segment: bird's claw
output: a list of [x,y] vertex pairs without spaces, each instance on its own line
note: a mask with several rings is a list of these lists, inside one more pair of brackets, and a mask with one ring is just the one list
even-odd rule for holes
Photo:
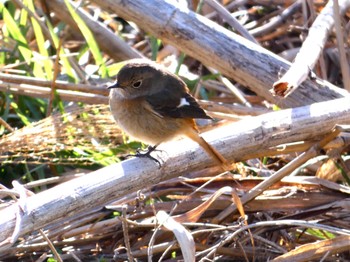
[[129,154],[125,156],[128,157],[133,157],[148,158],[156,162],[160,169],[161,165],[160,161],[151,155],[152,152],[155,151],[156,151],[156,146],[148,146],[148,148],[146,152],[143,152],[139,149],[136,150],[136,154]]

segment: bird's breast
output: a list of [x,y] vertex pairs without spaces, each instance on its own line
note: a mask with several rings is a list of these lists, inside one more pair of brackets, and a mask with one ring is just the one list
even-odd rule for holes
[[110,106],[114,119],[122,130],[135,139],[150,145],[156,145],[171,139],[181,134],[183,119],[179,119],[166,117],[161,117],[155,114],[148,109],[147,108],[146,102],[141,99],[124,100],[114,99],[110,99]]

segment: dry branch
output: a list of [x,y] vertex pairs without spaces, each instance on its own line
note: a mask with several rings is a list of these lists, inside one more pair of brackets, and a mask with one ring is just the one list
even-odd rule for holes
[[287,18],[292,16],[295,13],[301,8],[302,2],[303,1],[299,0],[293,3],[287,8],[281,12],[278,16],[274,17],[268,22],[259,27],[253,29],[248,32],[253,35],[255,37],[261,37],[267,34],[276,29],[287,20]]
[[[55,85],[56,89],[68,90],[73,91],[85,92],[93,94],[98,94],[107,96],[109,92],[107,88],[101,84],[100,86],[96,86],[85,84],[76,84],[65,81],[56,80]],[[49,87],[52,85],[52,81],[50,81],[33,77],[23,76],[19,75],[15,75],[0,73],[0,80],[4,83],[26,84],[36,86],[45,87]]]
[[334,16],[343,15],[350,5],[350,0],[342,0],[340,3],[340,14],[334,14],[333,5],[333,1],[329,1],[318,17],[317,17],[309,31],[308,36],[304,42],[302,47],[296,57],[294,62],[290,68],[284,75],[283,77],[274,83],[272,93],[285,97],[288,96],[296,90],[308,77],[310,72],[314,67],[323,49],[329,34],[334,25]]
[[[0,250],[4,250],[10,246],[5,240],[9,238],[14,230],[16,219],[20,219],[19,236],[23,235],[58,221],[64,221],[70,217],[105,205],[116,199],[138,190],[165,180],[213,165],[213,161],[195,144],[187,140],[181,140],[164,144],[158,157],[164,162],[161,168],[155,163],[147,159],[132,159],[100,169],[85,176],[65,183],[16,203],[0,212],[0,240],[3,244]],[[350,98],[343,98],[332,101],[318,103],[308,106],[269,113],[225,126],[204,134],[205,139],[219,149],[227,159],[234,161],[252,158],[267,148],[286,143],[310,139],[321,138],[330,131],[337,124],[350,124]]]
[[243,36],[247,39],[251,41],[256,44],[258,44],[258,43],[254,37],[236,20],[237,19],[233,17],[228,10],[227,10],[216,0],[206,0],[205,2],[220,14],[227,22],[231,27],[237,31]]
[[180,50],[202,62],[206,66],[214,68],[225,75],[246,86],[269,101],[283,107],[291,107],[300,106],[326,100],[342,97],[348,95],[348,93],[335,87],[326,81],[322,87],[311,81],[306,81],[303,85],[302,89],[288,97],[288,99],[282,100],[276,97],[272,97],[269,90],[277,79],[280,72],[289,68],[290,63],[261,47],[231,32],[202,16],[196,14],[180,4],[174,2],[155,0],[148,1],[138,0],[102,0],[92,0],[97,4],[103,8],[117,14],[123,18],[134,22],[146,31],[177,47]]
[[[0,91],[4,92],[8,92],[14,94],[24,95],[32,97],[41,98],[49,98],[51,93],[51,87],[44,87],[24,84],[0,83]],[[81,102],[89,104],[108,104],[108,97],[102,95],[91,93],[57,89],[56,91],[62,100],[67,101]]]
[[270,261],[275,262],[289,262],[298,261],[303,262],[301,261],[319,260],[332,254],[340,253],[349,250],[350,236],[339,236],[332,239],[325,240],[314,243],[306,244],[295,249]]
[[[208,194],[212,194],[224,185],[228,185],[239,191],[247,191],[255,185],[261,182],[262,178],[242,178],[238,175],[226,175],[214,179],[210,177],[191,179],[177,178],[160,183],[142,191],[145,195],[144,203],[149,199],[156,197],[170,197],[168,202],[156,202],[152,205],[146,205],[142,208],[136,208],[135,203],[136,196],[124,196],[111,205],[106,206],[106,208],[121,212],[124,206],[127,205],[129,231],[132,243],[131,252],[135,257],[145,260],[147,253],[143,246],[147,245],[147,237],[157,225],[151,222],[156,210],[162,210],[178,214],[182,214],[189,211],[203,203]],[[346,212],[349,191],[346,187],[330,182],[310,177],[289,177],[283,181],[277,183],[257,199],[251,202],[244,208],[253,218],[255,212],[284,213],[299,211],[298,214],[315,219],[315,211],[329,214],[332,210],[337,211],[332,215],[337,216],[341,211]],[[88,243],[93,239],[98,240],[103,250],[109,247],[111,238],[116,237],[113,246],[118,246],[123,250],[123,238],[117,238],[123,235],[120,219],[117,217],[100,221],[101,218],[109,215],[110,211],[95,210],[94,212],[84,213],[77,217],[69,218],[64,224],[68,226],[63,228],[60,220],[45,229],[49,238],[53,240],[56,247],[71,245],[89,253]],[[1,252],[0,259],[16,252],[21,252],[29,254],[29,252],[46,252],[47,248],[38,234],[34,232],[28,240],[23,240],[4,252]],[[209,249],[208,245],[204,248],[199,246],[200,238],[198,233],[206,227],[208,231],[213,228],[227,230],[226,225],[199,223],[184,223],[195,238],[197,251]],[[208,209],[209,214],[214,214],[231,204],[229,195],[215,201]],[[230,246],[231,254],[219,250],[218,255],[225,254],[234,257],[243,256],[239,248],[234,249]],[[349,228],[344,220],[333,221],[332,225],[344,228]],[[174,196],[186,198],[191,191],[191,199],[179,203]],[[233,227],[240,228],[236,224],[237,214],[230,219]],[[248,257],[252,258],[253,254],[250,247],[246,245],[244,251],[249,253]],[[280,247],[279,251],[275,253],[269,248],[271,254],[282,254],[287,251]],[[163,252],[169,245],[165,242],[162,249],[153,253]],[[208,212],[201,219],[204,223],[208,218]],[[255,239],[257,234],[263,237],[260,228],[254,235]],[[216,237],[222,239],[223,233],[218,233]],[[213,180],[206,187],[202,188],[209,180]],[[118,258],[122,259],[125,255],[119,253]],[[173,207],[175,203],[179,204],[174,211]],[[284,229],[280,229],[278,234],[283,234]],[[144,233],[140,240],[140,230]],[[271,245],[278,245],[269,240]]]

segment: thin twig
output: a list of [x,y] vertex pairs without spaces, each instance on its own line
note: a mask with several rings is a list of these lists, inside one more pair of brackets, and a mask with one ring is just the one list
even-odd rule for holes
[[282,24],[290,17],[299,10],[303,1],[299,0],[298,0],[287,8],[281,12],[281,14],[275,17],[274,17],[268,22],[259,27],[249,30],[249,33],[255,37],[260,37],[265,35],[276,29],[276,28]]
[[312,221],[292,220],[281,220],[277,221],[263,221],[248,225],[246,225],[237,230],[224,240],[210,248],[205,251],[206,252],[211,251],[207,254],[206,258],[210,257],[212,255],[216,252],[216,249],[223,246],[228,243],[234,241],[232,240],[242,232],[249,229],[260,227],[264,227],[268,226],[272,227],[281,226],[293,226],[309,228],[314,228],[327,231],[333,233],[343,235],[350,236],[350,230],[342,229],[326,225],[318,224],[318,221]]
[[[22,84],[0,83],[0,90],[5,92],[9,92],[13,94],[19,94],[39,98],[47,98],[50,96],[51,88],[45,87],[41,87],[30,85]],[[71,101],[82,102],[90,104],[108,104],[108,97],[106,96],[88,93],[57,89],[57,92],[63,101]]]
[[0,119],[0,124],[2,125],[8,130],[12,132],[14,130],[1,116]]
[[[109,91],[102,85],[96,86],[85,84],[78,84],[70,83],[66,81],[56,80],[55,85],[57,89],[83,92],[108,96]],[[52,82],[46,80],[33,77],[12,74],[8,74],[0,73],[0,78],[4,83],[25,84],[36,86],[44,87],[48,87],[52,85]],[[57,56],[56,55],[51,58],[56,60]]]
[[[237,97],[242,104],[250,108],[251,107],[252,107],[251,105],[246,99],[243,94],[241,90],[240,90],[234,85],[225,77],[221,75],[218,76],[218,77],[221,82]],[[212,68],[208,68],[213,74],[217,74],[218,72],[218,71]]]
[[45,240],[49,246],[52,252],[55,257],[59,262],[63,262],[62,258],[61,258],[56,249],[51,241],[46,235],[42,229],[39,229],[39,232]]
[[205,0],[206,3],[216,10],[231,27],[237,31],[244,37],[252,42],[256,44],[259,44],[255,38],[235,19],[220,3],[215,0]]
[[123,233],[124,237],[124,241],[127,252],[129,262],[133,262],[134,260],[134,258],[131,251],[130,240],[128,229],[128,224],[126,220],[126,215],[127,208],[125,204],[122,209],[122,215],[123,219],[121,220],[122,222]]
[[51,115],[53,108],[53,103],[55,98],[56,88],[56,80],[59,72],[59,68],[60,54],[62,46],[63,38],[60,38],[58,45],[58,46],[56,49],[56,54],[57,54],[54,65],[54,71],[53,78],[51,82],[51,89],[49,98],[49,102],[47,106],[47,110],[46,115],[47,116]]

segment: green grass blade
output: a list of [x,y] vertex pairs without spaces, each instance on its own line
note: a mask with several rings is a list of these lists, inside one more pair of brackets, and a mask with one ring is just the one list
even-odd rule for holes
[[29,64],[32,56],[32,53],[27,42],[18,25],[14,18],[11,15],[7,8],[6,8],[2,2],[0,2],[0,10],[2,13],[4,22],[7,29],[11,36],[18,44],[18,48],[25,61]]
[[114,63],[108,66],[107,67],[108,72],[108,76],[111,77],[115,76],[125,64],[125,62],[117,62],[119,63]]
[[[53,79],[53,66],[52,61],[48,59],[49,55],[47,48],[45,46],[45,39],[41,27],[35,18],[31,17],[31,21],[33,28],[39,52],[42,55],[43,59],[42,63],[43,63],[45,74],[46,72],[46,79],[51,80]],[[34,14],[35,10],[34,4],[32,0],[28,0],[24,2],[28,5],[29,10],[31,10]],[[39,77],[41,76],[36,76]]]
[[151,36],[150,37],[150,42],[152,54],[151,60],[152,59],[154,62],[157,58],[158,52],[161,44],[161,40],[156,38],[157,37]]
[[[64,48],[61,48],[60,53],[60,59],[62,63],[62,69],[67,75],[71,81],[78,82],[78,78],[67,57],[65,57],[66,51]],[[54,29],[50,22],[47,19],[46,23],[48,28],[53,42],[54,42],[55,48],[57,48],[59,44],[59,39],[57,35],[55,34]]]
[[18,106],[15,102],[11,102],[11,106],[19,118],[26,126],[30,125],[30,123],[31,123],[29,119],[26,115],[21,112]]
[[99,72],[102,78],[107,77],[107,70],[100,51],[96,41],[92,33],[81,17],[79,16],[71,4],[69,0],[64,0],[65,3],[71,15],[77,24],[86,41],[95,60],[97,65],[100,67]]

